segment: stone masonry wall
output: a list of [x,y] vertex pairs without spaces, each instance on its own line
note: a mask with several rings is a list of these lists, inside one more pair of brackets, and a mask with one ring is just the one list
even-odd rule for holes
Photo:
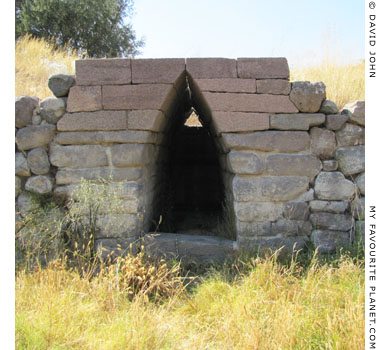
[[334,251],[336,247],[350,244],[357,233],[364,233],[363,209],[364,205],[364,100],[346,105],[340,112],[333,102],[325,99],[325,87],[323,83],[289,82],[289,68],[285,58],[243,58],[239,59],[209,58],[185,59],[105,59],[76,61],[76,76],[58,75],[50,77],[49,86],[55,96],[40,101],[34,97],[20,96],[16,98],[16,197],[17,209],[22,215],[30,206],[30,191],[42,194],[52,192],[70,195],[83,178],[96,182],[103,178],[121,186],[120,197],[124,203],[119,212],[111,214],[104,210],[98,220],[99,230],[96,239],[97,245],[112,250],[119,244],[125,247],[149,230],[158,192],[163,182],[159,171],[164,161],[166,141],[170,134],[170,125],[187,112],[185,107],[190,89],[192,103],[208,124],[218,149],[223,175],[227,204],[233,210],[238,246],[244,248],[270,247],[277,248],[284,245],[291,249],[295,243],[300,247],[310,239],[324,252]]

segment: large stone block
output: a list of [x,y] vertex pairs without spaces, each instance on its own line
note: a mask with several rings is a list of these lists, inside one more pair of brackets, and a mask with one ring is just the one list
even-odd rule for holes
[[46,97],[48,98],[43,99],[40,104],[40,113],[41,117],[49,123],[54,124],[56,124],[58,120],[62,117],[65,112],[66,108],[66,104],[63,98],[50,97]]
[[261,174],[265,168],[264,163],[261,158],[252,152],[248,151],[237,151],[233,150],[228,154],[227,159],[228,169],[232,172],[236,174]]
[[48,79],[48,86],[53,93],[55,97],[64,97],[68,95],[69,91],[70,88],[74,85],[75,81],[75,77],[71,75],[61,74],[52,74]]
[[243,93],[256,93],[256,79],[231,79],[226,78],[224,79],[196,79],[195,82],[201,91],[214,92],[222,92]]
[[289,67],[286,58],[279,57],[277,58],[237,58],[237,67],[239,79],[240,78],[275,79],[289,79]]
[[219,58],[187,58],[186,61],[186,71],[190,74],[193,79],[233,78],[237,78],[237,64],[235,59]]
[[274,223],[272,223],[271,230],[272,235],[280,235],[281,237],[304,236],[310,236],[312,230],[312,226],[309,221],[295,220],[285,220],[281,219]]
[[314,199],[314,195],[315,193],[313,188],[310,188],[309,190],[303,193],[294,199],[293,202],[308,202]]
[[237,219],[243,222],[266,222],[275,221],[282,217],[282,213],[285,206],[281,203],[265,202],[235,202],[234,205],[235,214]]
[[255,221],[251,222],[239,221],[241,220],[236,219],[236,225],[238,236],[252,237],[261,236],[270,236],[271,234],[271,227],[272,223],[268,221],[269,222],[259,222]]
[[108,111],[100,110],[102,111],[88,112],[71,113],[67,113],[58,121],[57,127],[59,131],[73,131],[96,130],[123,130],[127,129],[127,116],[126,111]]
[[311,142],[311,149],[312,153],[321,159],[328,159],[332,158],[337,146],[336,144],[335,133],[332,131],[314,127],[310,130]]
[[321,212],[319,213],[312,213],[310,216],[310,221],[313,225],[314,228],[318,229],[322,229],[338,231],[350,231],[353,226],[353,218],[349,215],[343,214],[325,213]]
[[152,145],[134,144],[120,144],[111,146],[112,164],[116,167],[132,167],[144,165],[150,163],[153,159],[155,154],[154,152],[154,148]]
[[179,76],[185,71],[185,59],[165,58],[167,59],[135,59],[131,60],[132,74],[132,83],[135,84],[164,83],[174,83]]
[[304,202],[289,202],[285,204],[283,214],[284,218],[290,220],[307,220],[309,215],[309,207],[308,203]]
[[128,129],[133,130],[146,130],[158,132],[164,130],[165,119],[165,115],[159,110],[136,110],[128,112]]
[[22,152],[16,152],[15,155],[15,173],[16,175],[25,177],[26,176],[30,176],[31,174],[30,169],[27,162],[27,159]]
[[343,147],[348,146],[364,145],[365,143],[365,129],[362,127],[352,124],[348,123],[347,122],[342,129],[336,132],[336,138],[339,146]]
[[55,125],[45,124],[46,125],[30,126],[26,127],[18,130],[16,137],[16,144],[20,150],[29,150],[35,148],[44,147],[48,145],[53,138],[55,134],[56,129]]
[[18,129],[32,124],[33,111],[38,107],[39,101],[38,97],[32,97],[21,95],[23,96],[17,96],[15,102],[15,125]]
[[339,168],[345,176],[358,174],[364,171],[365,167],[365,146],[354,146],[352,147],[346,147],[338,148],[335,153],[335,158],[338,160]]
[[305,151],[310,148],[310,137],[307,132],[297,131],[294,132],[290,131],[278,132],[280,131],[265,131],[261,132],[257,132],[244,134],[222,134],[222,140],[229,149],[250,149],[258,151],[288,153]]
[[320,82],[311,83],[307,81],[298,81],[292,83],[292,86],[290,94],[290,99],[301,112],[314,113],[319,111],[323,100],[326,98],[326,88],[324,84]]
[[51,192],[53,188],[53,181],[51,177],[47,176],[40,175],[38,176],[33,176],[29,178],[28,179],[25,184],[25,189],[39,194],[46,194]]
[[297,113],[298,109],[293,105],[288,96],[281,95],[259,94],[228,93],[218,93],[204,92],[203,95],[209,106],[212,111],[248,112],[267,113]]
[[340,130],[347,121],[348,119],[348,115],[334,114],[332,115],[327,115],[326,118],[326,127],[327,129],[337,131],[335,130]]
[[73,86],[70,90],[67,102],[67,109],[66,107],[67,112],[75,112],[96,111],[102,109],[102,90],[101,86]]
[[265,130],[269,129],[269,114],[259,113],[228,112],[213,112],[213,119],[218,133],[227,132],[244,132],[248,131]]
[[267,156],[266,161],[266,172],[271,175],[275,175],[277,176],[284,175],[307,176],[312,178],[318,174],[322,168],[321,161],[316,157],[311,155],[297,154],[273,154]]
[[355,198],[350,204],[350,210],[353,216],[356,220],[364,220],[365,218],[365,197],[360,197],[362,198]]
[[287,130],[309,130],[313,126],[317,126],[325,122],[325,115],[321,114],[314,114],[299,113],[295,114],[276,114],[270,115],[270,129]]
[[48,173],[50,169],[50,165],[47,152],[43,149],[41,148],[37,148],[32,150],[28,153],[27,159],[28,165],[32,172],[37,175],[43,175]]
[[333,201],[313,200],[309,202],[310,208],[312,212],[319,212],[338,213],[344,213],[348,208],[349,201]]
[[317,198],[323,200],[346,200],[350,199],[353,195],[355,191],[355,185],[349,180],[347,180],[341,172],[321,172],[316,178],[314,187]]
[[76,85],[89,85],[130,84],[131,82],[131,59],[100,59],[82,60],[78,60],[75,62],[76,66]]
[[50,160],[51,164],[60,168],[64,168],[65,167],[74,169],[83,168],[95,168],[109,165],[108,162],[106,151],[104,147],[97,145],[83,145],[63,146],[53,145],[50,149]]
[[350,122],[353,123],[363,126],[365,125],[365,101],[359,101],[359,100],[352,103],[347,104],[343,107],[342,114],[347,114],[348,117]]
[[296,176],[274,176],[252,177],[247,177],[235,176],[232,183],[233,194],[236,201],[248,201],[267,202],[271,201],[275,202],[292,200],[307,190],[309,185],[309,181],[308,177]]
[[339,110],[337,106],[333,101],[329,100],[324,100],[320,108],[319,112],[324,114],[327,115],[331,115],[336,114],[340,111]]
[[318,249],[318,252],[325,254],[328,253],[334,253],[337,248],[349,246],[350,242],[349,238],[349,234],[346,232],[326,230],[314,230],[312,233],[311,238],[313,242]]
[[360,194],[365,195],[365,174],[363,171],[363,173],[359,175],[355,178],[355,182],[360,192]]
[[289,95],[291,87],[291,83],[287,80],[281,79],[264,79],[262,80],[258,80],[256,81],[257,89],[257,93],[264,94],[285,95]]

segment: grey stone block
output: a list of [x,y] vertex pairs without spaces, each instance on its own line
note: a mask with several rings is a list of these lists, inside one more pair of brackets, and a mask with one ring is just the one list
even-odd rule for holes
[[341,170],[344,175],[355,175],[361,173],[365,170],[365,146],[353,146],[351,147],[342,147],[337,149],[335,153],[335,157],[337,160],[339,165],[339,169]]
[[228,154],[227,159],[228,167],[230,171],[236,174],[261,174],[264,170],[265,166],[261,158],[254,153],[250,151],[237,151],[233,150]]
[[345,178],[343,174],[339,172],[321,172],[316,178],[314,187],[317,199],[328,200],[346,200],[350,199],[353,195],[355,191],[355,187],[353,183]]
[[22,128],[32,124],[33,111],[38,107],[39,101],[38,97],[32,97],[21,95],[23,96],[17,96],[15,102],[15,126],[18,128]]
[[330,201],[316,200],[312,200],[314,201],[310,201],[309,205],[312,212],[318,212],[339,213],[344,213],[348,208],[349,201]]
[[48,79],[48,86],[53,93],[56,97],[64,97],[68,95],[70,87],[74,85],[75,81],[75,80],[74,76],[70,75],[62,74],[53,74],[55,75],[51,75]]
[[21,193],[22,189],[22,180],[17,176],[15,176],[15,197],[16,197]]
[[359,175],[355,178],[355,182],[358,187],[360,194],[365,195],[365,174],[363,171],[363,173]]
[[323,170],[326,171],[336,171],[338,168],[338,162],[335,160],[325,160],[322,162]]
[[336,132],[336,136],[337,140],[339,146],[349,146],[364,145],[365,143],[365,129],[362,127],[352,124],[348,123],[347,122],[342,129]]
[[255,222],[257,221],[249,222],[241,221],[237,219],[236,221],[236,225],[237,231],[238,236],[252,237],[261,236],[270,236],[271,234],[271,227],[272,223],[270,222]]
[[46,125],[32,126],[28,126],[24,128],[18,130],[16,134],[16,144],[20,150],[29,150],[34,148],[43,147],[47,146],[53,138],[55,134],[56,129],[55,125],[45,124]]
[[327,115],[326,118],[326,127],[327,129],[337,131],[335,130],[340,130],[347,121],[348,120],[348,116],[346,115],[335,114],[331,115]]
[[284,208],[282,203],[262,202],[235,202],[234,205],[235,212],[237,219],[243,222],[247,222],[254,221],[258,222],[263,221],[273,221],[277,220],[282,217],[283,208]]
[[359,101],[359,100],[354,102],[346,104],[343,108],[342,113],[343,114],[347,113],[350,122],[353,123],[363,126],[365,125],[365,101]]
[[52,97],[48,97],[44,99],[43,99],[40,104],[40,111],[39,111],[42,118],[49,123],[54,124],[56,124],[60,118],[64,115],[66,109],[66,105],[64,99],[60,98]]
[[327,159],[332,158],[334,153],[336,149],[336,144],[335,133],[332,131],[319,128],[313,127],[310,132],[311,138],[311,150],[313,154],[322,159]]
[[309,215],[309,206],[307,203],[303,202],[289,202],[285,204],[283,214],[284,218],[288,219],[289,220],[307,220]]
[[26,158],[22,152],[16,152],[15,155],[15,173],[16,175],[25,177],[26,176],[30,176],[31,174],[30,169],[27,163],[27,159]]
[[271,155],[268,155],[266,161],[266,172],[270,175],[274,175],[278,176],[282,175],[305,176],[312,178],[318,174],[322,168],[321,161],[316,157],[311,155],[293,154],[275,154]]
[[43,175],[48,173],[50,169],[50,165],[47,152],[43,149],[41,148],[37,148],[32,150],[28,153],[27,160],[28,165],[32,172],[37,175]]
[[320,253],[334,253],[337,248],[349,246],[350,242],[349,235],[347,232],[338,231],[324,230],[314,230],[311,236],[312,240]]
[[280,235],[283,237],[306,236],[310,236],[312,231],[312,227],[311,223],[307,221],[297,220],[278,220],[277,222],[273,223],[271,228],[272,232],[272,235]]
[[357,198],[351,202],[350,207],[351,212],[353,216],[356,220],[364,220],[365,218],[365,197],[364,197],[359,198],[361,199]]
[[320,82],[311,83],[307,81],[298,81],[292,83],[292,88],[290,94],[290,99],[297,107],[301,112],[306,112],[310,113],[319,112],[322,102],[326,97],[326,88],[324,84]]
[[52,192],[53,188],[53,181],[51,177],[47,176],[40,175],[38,176],[33,176],[29,178],[26,182],[25,187],[26,190],[34,192],[40,194],[46,194]]
[[310,216],[310,221],[313,225],[314,228],[319,229],[325,230],[342,231],[350,231],[353,226],[353,220],[351,216],[344,214],[322,213],[312,213]]
[[270,114],[270,128],[280,130],[309,130],[313,126],[317,126],[325,122],[325,114],[312,113],[308,114],[304,113],[299,113],[295,114]]
[[134,144],[120,144],[111,146],[112,164],[117,167],[134,167],[147,164],[154,160],[155,153],[154,149],[152,145]]
[[333,101],[329,100],[324,100],[321,105],[319,112],[328,115],[336,114],[340,111],[339,110],[337,106]]

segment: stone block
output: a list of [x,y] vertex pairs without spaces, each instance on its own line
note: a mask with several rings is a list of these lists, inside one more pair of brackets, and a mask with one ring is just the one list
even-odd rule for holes
[[24,177],[32,175],[31,174],[30,169],[27,163],[27,159],[22,152],[16,152],[15,155],[15,173],[16,175]]
[[177,79],[185,70],[185,59],[166,58],[164,59],[135,59],[131,60],[132,74],[132,83],[135,84],[166,83],[174,83]]
[[351,213],[356,220],[364,220],[365,218],[365,197],[360,197],[362,198],[355,198],[350,204],[350,209]]
[[267,156],[266,161],[266,172],[270,175],[282,176],[283,175],[306,176],[312,178],[318,174],[322,168],[321,161],[316,157],[311,155],[297,154],[272,154]]
[[352,229],[353,223],[352,216],[344,214],[324,213],[320,212],[321,213],[312,213],[310,216],[310,221],[313,225],[314,228],[319,229],[323,229],[337,231],[348,231]]
[[320,82],[311,83],[307,81],[297,81],[292,83],[292,86],[290,94],[290,99],[301,112],[314,113],[319,111],[321,107],[322,102],[326,97],[326,88],[324,84]]
[[50,97],[46,97],[48,98],[43,99],[40,104],[40,111],[39,111],[42,118],[49,123],[54,124],[56,124],[58,120],[62,117],[65,112],[66,108],[66,106],[65,102],[63,98]]
[[326,115],[331,115],[336,114],[340,111],[339,110],[337,106],[333,101],[329,100],[324,100],[321,105],[319,112],[320,113],[322,113]]
[[100,59],[82,60],[78,60],[75,62],[76,66],[76,85],[110,85],[131,84],[131,60],[123,58],[124,59]]
[[238,58],[237,63],[238,77],[241,78],[272,79],[289,79],[289,67],[286,58],[279,57],[277,58]]
[[307,236],[289,237],[250,237],[238,236],[238,243],[239,249],[245,250],[249,250],[258,251],[263,254],[268,251],[272,252],[280,249],[280,254],[289,254],[295,251],[302,249],[307,241],[309,240]]
[[273,202],[293,200],[308,189],[309,184],[309,180],[307,177],[295,176],[279,176],[247,177],[235,176],[232,183],[232,187],[234,195],[234,199],[237,201]]
[[306,236],[310,236],[312,230],[312,226],[309,221],[295,220],[285,220],[281,219],[274,223],[272,223],[271,230],[272,235],[279,235],[283,237]]
[[25,189],[39,194],[46,194],[52,192],[53,188],[53,181],[51,177],[47,176],[40,175],[38,176],[33,176],[27,179],[26,183],[25,184]]
[[257,93],[263,94],[284,95],[289,95],[291,89],[291,85],[289,81],[288,80],[280,79],[264,79],[262,80],[258,80],[256,81],[257,89]]
[[285,206],[281,203],[265,202],[234,202],[234,207],[236,218],[242,222],[266,222],[275,221],[282,217],[282,213]]
[[66,107],[67,112],[84,112],[102,110],[102,90],[101,86],[73,86],[70,90],[67,102],[67,109]]
[[311,233],[311,238],[313,242],[318,249],[318,252],[324,254],[331,253],[335,253],[338,248],[342,247],[346,247],[350,245],[349,234],[346,232],[339,231],[323,230],[313,230],[312,235]]
[[248,112],[265,113],[298,113],[297,109],[290,100],[288,96],[281,95],[259,94],[228,93],[218,93],[204,92],[203,95],[209,106],[212,111]]
[[143,109],[160,110],[165,113],[169,110],[174,101],[176,101],[176,93],[172,84],[144,84],[140,85],[103,86],[103,103],[104,109],[115,110],[125,109],[130,110],[138,110]]
[[359,100],[354,102],[346,104],[343,108],[342,113],[343,114],[347,114],[348,117],[350,122],[356,124],[363,126],[365,126],[365,101],[361,101]]
[[324,172],[325,171],[336,171],[338,168],[338,162],[335,160],[324,160],[322,163]]
[[313,190],[312,188],[307,191],[303,193],[294,199],[293,202],[308,202],[314,199],[314,188]]
[[110,214],[108,215],[99,215],[97,218],[97,226],[98,230],[95,234],[95,239],[104,238],[130,238],[136,236],[136,232],[139,232],[139,219],[137,215],[129,214]]
[[186,61],[186,70],[190,75],[193,79],[204,79],[227,78],[237,78],[237,64],[235,59],[219,58],[187,58]]
[[335,114],[331,115],[327,115],[326,118],[326,127],[327,129],[337,131],[335,130],[340,130],[347,121],[348,120],[348,116],[346,115]]
[[48,173],[50,169],[50,165],[47,152],[43,149],[41,148],[37,148],[32,150],[28,153],[27,160],[27,162],[30,169],[34,174],[39,175],[43,175]]
[[365,143],[365,129],[362,127],[352,124],[348,123],[347,122],[342,129],[336,132],[336,138],[339,146],[343,147],[348,146],[364,145]]
[[271,234],[271,227],[272,223],[270,222],[247,222],[236,219],[236,224],[238,236],[252,237],[261,236],[270,236]]
[[112,164],[116,167],[134,167],[144,165],[150,163],[153,159],[155,154],[154,149],[152,145],[134,144],[119,144],[111,146]]
[[261,131],[263,132],[258,132],[242,134],[222,134],[222,140],[229,149],[250,149],[258,151],[270,152],[289,153],[307,151],[310,147],[310,137],[307,132],[299,131],[294,132],[290,131],[278,132],[280,131]]
[[338,160],[339,168],[345,176],[359,174],[365,170],[365,146],[354,146],[352,147],[342,147],[337,149],[335,153],[335,158]]
[[283,216],[285,219],[290,220],[307,220],[309,215],[309,205],[305,202],[289,202],[284,205]]
[[335,134],[333,131],[314,127],[310,130],[311,142],[311,149],[312,153],[321,159],[328,159],[332,158],[337,146],[336,143]]
[[165,119],[165,115],[159,110],[136,110],[128,112],[128,129],[133,130],[146,130],[158,132],[164,130]]
[[63,146],[53,145],[50,149],[50,160],[51,164],[60,168],[70,168],[74,169],[83,168],[94,168],[106,166],[108,165],[108,161],[106,151],[104,147],[97,145],[77,145]]
[[341,172],[321,172],[316,178],[314,187],[316,196],[318,199],[325,200],[349,200],[353,195],[355,191],[355,185],[349,180],[347,180]]
[[228,112],[213,112],[213,119],[218,133],[227,132],[243,132],[250,131],[265,130],[269,129],[269,114],[259,113]]
[[270,128],[280,130],[309,130],[313,126],[317,126],[323,124],[325,121],[325,115],[321,114],[314,114],[298,113],[296,114],[276,114],[270,115]]
[[195,82],[199,88],[200,91],[207,92],[222,92],[243,93],[256,93],[256,79],[240,79],[226,78],[224,79],[196,79]]
[[310,208],[312,212],[318,212],[337,213],[344,213],[348,208],[348,201],[333,201],[313,200],[309,202]]
[[32,124],[32,120],[33,112],[38,106],[39,102],[39,97],[33,97],[27,96],[21,95],[23,96],[17,96],[15,102],[15,126],[19,129]]
[[89,112],[67,113],[58,121],[57,127],[59,131],[74,131],[97,130],[123,130],[127,129],[127,116],[126,111],[108,111],[100,110],[102,111]]
[[257,156],[257,155],[250,151],[238,151],[232,150],[227,157],[227,166],[229,170],[233,173],[238,174],[262,174],[265,168],[264,163],[261,158]]
[[357,186],[359,190],[360,194],[365,195],[365,173],[363,172],[362,174],[358,175],[355,179],[355,183]]
[[73,75],[59,74],[52,74],[48,79],[48,85],[49,89],[53,92],[54,96],[59,97],[64,97],[68,95],[69,91],[69,90],[75,83],[75,78]]
[[48,145],[55,135],[56,127],[55,125],[45,124],[46,125],[30,126],[18,130],[16,134],[16,143],[19,149],[24,151],[29,150],[35,148],[44,147]]

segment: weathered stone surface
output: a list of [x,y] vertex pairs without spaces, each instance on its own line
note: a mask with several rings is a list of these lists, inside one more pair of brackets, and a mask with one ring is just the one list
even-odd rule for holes
[[357,125],[346,123],[342,129],[336,132],[336,136],[338,144],[338,146],[343,146],[341,147],[349,146],[364,145],[365,143],[365,129]]
[[227,132],[253,131],[260,130],[265,130],[269,129],[269,114],[259,113],[228,112],[213,112],[213,119],[218,133]]
[[272,223],[270,222],[259,222],[255,221],[251,222],[240,221],[239,219],[236,219],[236,229],[237,227],[238,236],[252,237],[261,236],[270,236],[271,234],[271,227]]
[[236,201],[249,201],[266,202],[271,201],[275,202],[280,201],[288,201],[294,199],[308,189],[309,181],[308,177],[294,176],[279,176],[271,177],[273,176],[257,177],[247,177],[235,176],[232,183],[233,194]]
[[113,84],[117,85],[122,84],[131,84],[131,60],[123,58],[124,59],[100,59],[82,60],[78,60],[75,62],[76,66],[76,85],[102,85]]
[[40,125],[42,121],[42,117],[41,116],[37,110],[34,110],[32,118],[32,125]]
[[289,79],[289,67],[286,58],[280,57],[276,58],[237,58],[237,66],[238,74],[239,78],[246,78],[269,79]]
[[287,153],[298,152],[308,150],[310,146],[310,137],[307,132],[291,131],[286,131],[282,132],[276,131],[265,131],[261,132],[257,132],[244,134],[222,134],[222,139],[229,149],[250,149],[259,151]]
[[29,212],[34,209],[37,208],[37,203],[33,197],[30,193],[26,193],[24,192],[19,195],[17,199],[17,213],[15,214],[21,214],[21,216],[25,216]]
[[310,220],[313,225],[316,229],[324,229],[338,231],[349,231],[353,225],[353,221],[351,215],[342,214],[324,213],[312,213],[310,216]]
[[39,175],[43,175],[48,173],[50,168],[50,165],[47,152],[43,149],[41,148],[37,148],[32,150],[28,153],[27,160],[27,162],[30,169],[34,174]]
[[271,175],[277,175],[275,176],[283,175],[306,176],[312,178],[318,174],[322,168],[321,161],[316,157],[311,155],[295,154],[273,154],[267,156],[266,161],[266,172]]
[[318,199],[327,200],[346,200],[350,199],[353,195],[355,191],[355,187],[353,183],[345,178],[341,172],[321,172],[317,177],[314,184],[315,193]]
[[84,145],[62,146],[55,145],[50,148],[50,160],[51,164],[60,168],[64,168],[65,167],[74,169],[83,168],[95,168],[109,165],[108,164],[107,155],[104,147],[96,145]]
[[355,182],[360,192],[360,194],[365,195],[365,174],[363,171],[363,173],[359,175],[355,178]]
[[[67,112],[75,112],[96,111],[102,109],[102,90],[101,86],[73,86],[70,90],[67,102]],[[115,109],[120,109],[119,107]]]
[[248,250],[259,251],[261,254],[269,250],[273,251],[281,248],[281,254],[288,254],[294,252],[292,251],[297,251],[303,248],[305,244],[308,240],[308,236],[288,237],[250,237],[238,236],[238,243],[239,249]]
[[282,217],[282,213],[284,207],[282,203],[264,202],[235,202],[234,205],[235,212],[237,219],[243,222],[249,222],[253,221],[258,222],[275,221]]
[[321,114],[311,114],[300,113],[296,114],[276,114],[270,115],[270,129],[287,130],[309,130],[311,126],[317,126],[325,122],[325,115]]
[[312,230],[312,226],[309,221],[295,220],[282,220],[272,223],[271,229],[272,235],[281,235],[282,237],[301,236],[310,236]]
[[21,128],[32,124],[32,118],[34,109],[38,107],[39,101],[40,100],[36,97],[32,97],[21,95],[23,96],[17,96],[15,102],[15,125],[17,128]]
[[98,229],[95,234],[95,238],[104,238],[108,237],[113,238],[121,238],[134,237],[139,230],[139,220],[137,215],[125,214],[112,214],[108,215],[99,215],[97,218],[97,225]]
[[31,174],[29,167],[27,163],[27,159],[26,158],[22,152],[16,152],[15,157],[15,174],[19,176],[30,176]]
[[285,204],[283,214],[284,218],[290,220],[307,220],[309,215],[309,206],[307,203],[303,202],[289,202]]
[[45,121],[52,124],[56,124],[58,120],[62,117],[65,112],[66,107],[65,105],[65,101],[61,98],[52,97],[48,97],[44,99],[43,99],[40,104],[40,114]]
[[48,86],[53,93],[55,97],[64,97],[68,95],[69,91],[70,88],[74,85],[75,81],[75,77],[71,75],[61,74],[52,74],[48,79]]
[[327,159],[332,158],[334,153],[336,149],[336,144],[335,133],[332,131],[319,128],[313,127],[310,132],[311,138],[311,149],[312,153],[321,159]]
[[128,129],[133,130],[146,130],[158,132],[163,130],[165,122],[165,115],[159,110],[136,110],[128,112]]
[[53,181],[51,177],[47,176],[40,175],[38,176],[33,176],[29,178],[28,179],[25,184],[25,189],[29,191],[35,192],[40,194],[44,194],[49,193],[52,191],[53,187]]
[[67,113],[58,121],[57,127],[59,131],[73,131],[96,130],[123,130],[127,129],[127,115],[126,111],[103,111],[86,112],[72,113]]
[[222,78],[237,78],[237,71],[236,60],[232,59],[222,58],[187,58],[186,61],[186,71],[190,74],[193,79],[199,79]]
[[264,170],[264,163],[261,158],[252,152],[248,151],[235,151],[233,150],[228,154],[227,159],[228,169],[232,172],[236,174],[261,174]]
[[132,110],[146,109],[159,110],[166,112],[176,98],[176,93],[172,84],[143,84],[141,85],[132,85],[110,86],[103,86],[103,105],[104,109],[117,110],[123,109]]
[[326,89],[325,85],[321,82],[317,82],[313,83],[306,81],[298,81],[292,83],[292,86],[290,94],[290,99],[301,112],[315,113],[319,111],[323,100],[326,98]]
[[112,164],[117,167],[133,167],[150,163],[154,157],[154,149],[152,145],[134,144],[120,144],[111,146]]
[[333,101],[329,100],[324,100],[320,108],[319,112],[324,114],[329,115],[337,114],[339,111],[339,110],[337,106]]
[[335,160],[324,160],[322,163],[324,172],[325,171],[336,171],[338,168],[338,162]]
[[339,165],[339,169],[341,170],[344,175],[353,175],[358,174],[364,171],[365,167],[365,146],[354,146],[352,147],[346,147],[338,148],[335,153],[335,157],[337,160]]
[[44,147],[50,143],[55,134],[56,129],[55,125],[45,124],[46,125],[33,126],[29,126],[18,130],[16,137],[16,144],[20,150],[27,150],[40,147]]
[[344,213],[348,208],[349,201],[327,201],[317,200],[313,200],[309,202],[310,208],[312,212],[318,212],[339,213]]
[[280,79],[265,79],[263,80],[258,80],[256,81],[257,89],[257,93],[269,94],[278,95],[287,95],[290,93],[291,85],[289,81],[288,80]]
[[259,94],[228,93],[218,93],[204,92],[203,95],[212,111],[230,111],[235,112],[280,113],[298,113],[297,109],[290,100],[288,96],[281,95]]
[[22,189],[22,180],[17,176],[15,176],[15,197],[16,197],[21,193]]
[[310,189],[294,199],[293,202],[308,202],[314,199],[314,189],[310,188],[312,189]]
[[358,198],[351,202],[350,207],[351,212],[355,219],[358,220],[364,220],[365,216],[365,197],[361,197],[360,199]]
[[352,103],[347,104],[343,107],[342,114],[347,114],[350,122],[353,123],[363,126],[365,125],[365,101],[361,101],[359,100]]
[[163,83],[174,83],[179,76],[185,71],[185,59],[166,58],[164,59],[135,59],[131,60],[132,74],[132,84]]
[[332,115],[327,115],[326,118],[326,125],[327,129],[337,131],[335,130],[340,130],[347,121],[348,119],[348,115],[334,114]]
[[224,79],[196,79],[195,82],[199,88],[200,91],[215,92],[250,93],[256,93],[256,79],[231,79],[226,78]]
[[314,230],[311,236],[312,240],[317,248],[318,248],[318,252],[323,254],[330,253],[334,253],[338,247],[346,247],[350,244],[349,238],[349,234],[346,232],[337,231],[323,230]]
[[93,169],[80,169],[76,170],[60,169],[57,171],[56,178],[56,185],[75,184],[79,184],[82,179],[93,181],[109,180],[116,181],[134,181],[140,178],[142,173],[141,168],[123,168],[119,169],[99,168]]

